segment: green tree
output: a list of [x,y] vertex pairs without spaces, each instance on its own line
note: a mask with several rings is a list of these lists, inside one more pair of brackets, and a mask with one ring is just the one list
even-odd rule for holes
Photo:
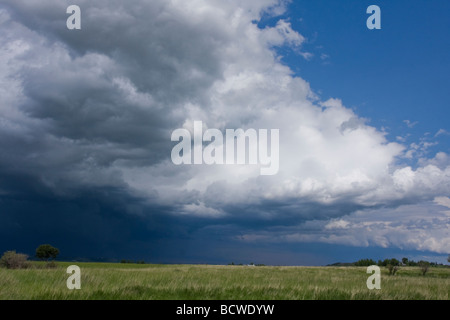
[[400,263],[400,261],[394,258],[392,258],[389,262],[389,264],[392,264],[394,266],[398,266]]
[[58,249],[48,244],[42,244],[44,245],[40,245],[36,250],[36,257],[40,259],[41,260],[46,261],[54,259],[56,259],[56,258],[59,254],[60,253]]
[[419,264],[413,260],[409,260],[408,262],[408,266],[416,266]]
[[391,259],[386,259],[382,261],[380,260],[378,261],[378,265],[381,266],[389,266],[387,265],[391,264]]
[[402,262],[404,265],[408,265],[409,260],[407,259],[409,258],[404,257],[403,259],[402,257]]

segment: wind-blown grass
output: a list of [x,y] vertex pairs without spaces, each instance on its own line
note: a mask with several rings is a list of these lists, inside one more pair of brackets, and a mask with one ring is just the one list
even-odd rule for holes
[[[151,265],[100,263],[60,263],[56,269],[46,269],[35,263],[35,268],[16,270],[0,269],[0,299],[144,299],[160,300],[171,299],[194,300],[198,299],[245,300],[259,299],[265,300],[340,299],[438,299],[447,300],[450,286],[450,268],[432,268],[426,276],[421,276],[419,268],[407,267],[401,268],[397,275],[390,277],[382,267],[381,290],[369,290],[366,286],[366,281],[369,276],[364,267],[257,267],[235,266],[183,265]],[[66,286],[67,277],[66,269],[69,264],[77,264],[81,269],[81,290],[69,290]]]

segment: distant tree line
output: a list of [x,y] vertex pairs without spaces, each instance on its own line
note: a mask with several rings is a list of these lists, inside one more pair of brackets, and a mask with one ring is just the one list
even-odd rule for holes
[[[413,260],[409,260],[409,259],[405,257],[400,261],[394,258],[390,259],[378,260],[378,262],[376,262],[372,259],[361,259],[355,262],[350,264],[350,265],[357,266],[368,266],[375,265],[382,266],[386,267],[390,265],[395,266],[420,266],[424,264],[428,264],[430,267],[445,266],[441,263],[439,264],[436,262],[430,262],[422,260],[421,260],[417,262]],[[448,261],[450,262],[450,257],[449,255]]]
[[125,264],[135,264],[133,263],[139,264],[143,264],[147,263],[143,260],[134,261],[132,260],[123,259],[119,262]]
[[252,262],[248,264],[238,263],[230,262],[232,263],[227,264],[230,265],[231,265],[235,266],[233,265],[244,266],[244,265],[251,266],[267,266],[264,264],[256,264]]
[[[399,270],[400,266],[406,266],[419,267],[421,271],[422,275],[426,275],[430,267],[444,267],[443,263],[439,264],[436,262],[430,262],[422,260],[417,262],[413,260],[409,260],[409,259],[405,257],[400,261],[394,258],[390,259],[379,260],[376,262],[372,259],[362,259],[348,265],[359,266],[366,266],[377,265],[381,267],[387,267],[390,275],[395,275],[398,270]],[[450,255],[447,259],[448,262],[450,262]]]

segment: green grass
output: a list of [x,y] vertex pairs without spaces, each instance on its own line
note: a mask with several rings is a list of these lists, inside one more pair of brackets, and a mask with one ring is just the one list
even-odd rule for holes
[[[259,299],[263,300],[340,299],[437,299],[447,300],[450,286],[450,268],[432,268],[425,277],[420,275],[419,268],[404,267],[394,276],[387,275],[387,269],[382,267],[381,290],[368,290],[366,286],[367,275],[365,267],[257,267],[235,266],[183,265],[152,265],[101,263],[75,263],[59,262],[56,269],[45,269],[41,263],[33,263],[34,267],[29,269],[15,270],[0,269],[0,299],[144,299],[160,300],[165,299],[200,300],[215,299],[232,300],[239,299],[246,300]],[[81,269],[81,290],[69,290],[66,286],[67,277],[66,268],[71,264],[77,264]]]

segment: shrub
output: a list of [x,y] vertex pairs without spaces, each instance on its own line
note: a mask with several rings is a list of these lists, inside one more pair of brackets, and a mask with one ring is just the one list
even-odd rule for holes
[[27,261],[28,257],[27,255],[19,253],[16,253],[16,251],[6,251],[0,259],[0,266],[5,267],[8,269],[16,269],[25,268],[29,267],[29,262]]
[[396,275],[394,274],[398,271],[399,267],[395,265],[391,264],[388,264],[389,275]]
[[53,261],[48,262],[46,264],[46,268],[49,268],[54,269],[52,268],[57,268],[57,263]]
[[425,261],[419,261],[419,263],[418,264],[421,270],[422,275],[425,276],[428,271],[430,264],[429,262]]
[[[128,264],[135,263],[131,260],[129,260],[123,259],[119,262],[122,263]],[[138,263],[140,262],[135,262]]]

